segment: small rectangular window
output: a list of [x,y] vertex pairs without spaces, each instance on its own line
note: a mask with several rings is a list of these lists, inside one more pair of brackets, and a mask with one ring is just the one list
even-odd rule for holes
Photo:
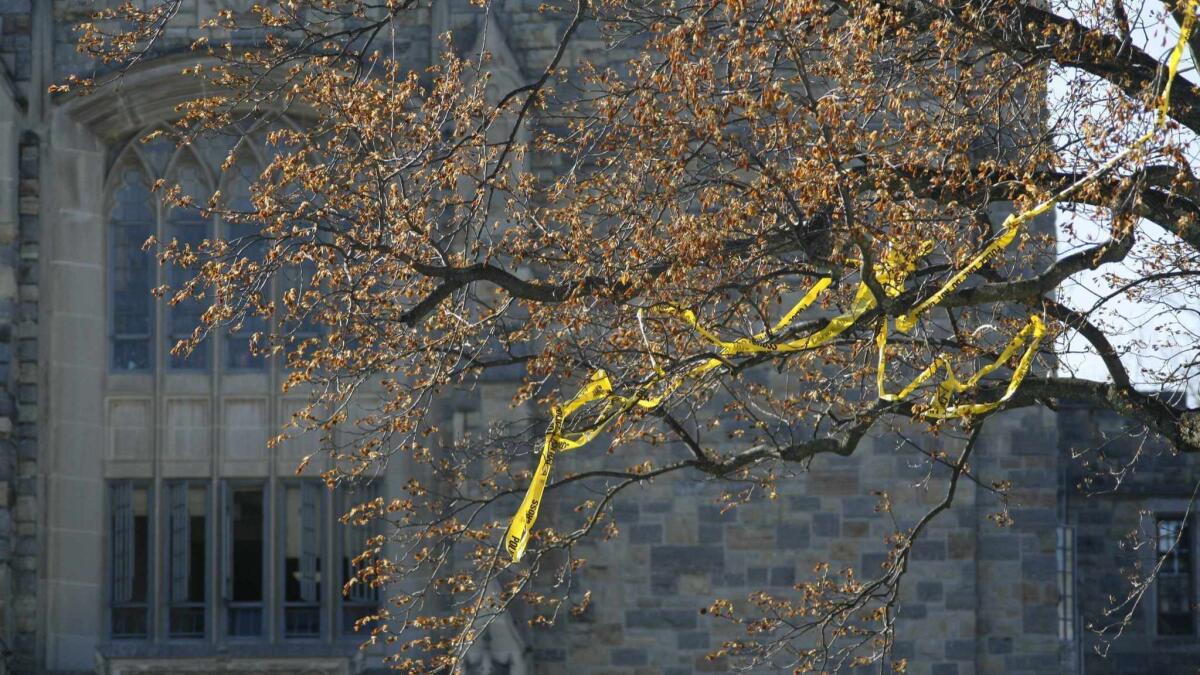
[[1156,552],[1162,563],[1156,579],[1157,632],[1161,635],[1191,635],[1195,633],[1193,570],[1193,542],[1190,522],[1181,517],[1166,517],[1157,519]]
[[267,360],[262,354],[255,354],[251,345],[254,333],[266,333],[266,321],[261,317],[251,316],[245,318],[237,331],[230,330],[226,333],[225,360],[226,368],[230,370],[257,371],[265,370]]
[[321,588],[322,556],[321,552],[324,485],[317,481],[305,480],[285,483],[282,488],[283,549],[284,553],[281,570],[283,602],[283,635],[287,638],[318,637],[321,633]]
[[154,284],[154,259],[141,247],[154,231],[154,221],[115,221],[109,227],[109,282],[112,287],[112,296],[109,300],[112,305],[112,366],[115,371],[149,371],[154,355],[149,345],[154,313],[154,297],[149,293]]
[[341,634],[348,637],[355,635],[357,623],[362,619],[375,613],[378,606],[378,592],[358,576],[365,561],[362,557],[379,529],[377,520],[363,518],[361,509],[353,516],[347,517],[351,510],[376,498],[378,491],[373,485],[353,491],[338,491],[339,519],[344,519],[338,526],[342,536],[337,538],[343,591],[341,613]]
[[289,337],[297,344],[309,339],[316,338],[322,335],[321,325],[315,320],[316,311],[320,309],[320,301],[311,294],[320,294],[320,287],[314,288],[314,279],[316,272],[316,265],[310,261],[306,261],[300,265],[285,267],[280,271],[279,280],[284,297],[292,295],[299,301],[290,312],[299,312],[299,314],[289,313],[280,327],[282,334]]
[[453,442],[456,447],[466,447],[470,442],[479,442],[480,427],[479,412],[471,410],[456,410],[452,416],[452,426]]
[[111,604],[110,627],[112,637],[118,639],[144,639],[149,637],[150,617],[150,566],[152,507],[149,486],[143,483],[128,481],[119,481],[110,485],[111,535],[110,561],[111,581]]
[[[167,321],[168,341],[166,347],[169,353],[179,341],[190,337],[195,329],[201,324],[205,306],[204,299],[187,298],[169,308]],[[171,215],[168,225],[168,235],[182,247],[187,244],[195,251],[208,236],[208,222],[198,211],[177,207]],[[208,367],[211,342],[207,340],[196,346],[189,355],[169,354],[170,368],[178,370],[203,370]],[[176,292],[196,276],[198,270],[180,267],[177,263],[173,263],[167,268],[172,293]]]
[[1075,641],[1076,615],[1075,590],[1075,532],[1072,526],[1058,526],[1056,537],[1056,561],[1058,569],[1058,587],[1059,595],[1058,612],[1059,638],[1064,642],[1071,642]]
[[169,543],[168,575],[170,585],[169,634],[171,638],[202,638],[206,635],[207,551],[207,485],[199,481],[176,481],[167,485],[169,517],[168,529]]
[[[256,333],[266,333],[267,321],[261,316],[251,314],[245,316],[238,330],[226,331],[225,366],[231,370],[264,370],[267,362],[263,354],[254,354],[251,348],[252,336]],[[265,241],[260,235],[260,228],[257,223],[232,222],[225,224],[225,233],[233,252],[233,258],[245,258],[251,262],[261,264],[265,257],[266,247]],[[231,196],[230,208],[242,213],[252,213],[254,209],[249,197],[248,178],[239,173],[238,178],[229,185]],[[238,167],[234,170],[240,172],[246,171],[245,167]]]
[[230,484],[226,486],[226,552],[225,595],[227,611],[226,630],[231,637],[258,637],[264,634],[265,573],[264,562],[265,552],[266,514],[263,484],[246,485]]

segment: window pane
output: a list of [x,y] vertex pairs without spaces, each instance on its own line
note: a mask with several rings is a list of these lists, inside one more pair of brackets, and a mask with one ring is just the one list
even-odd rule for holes
[[147,627],[148,627],[147,608],[141,607],[114,607],[112,611],[112,636],[116,639],[143,639],[148,636]]
[[283,577],[284,615],[284,637],[316,637],[321,632],[321,527],[323,487],[318,481],[289,482],[283,489],[284,544]]
[[148,142],[138,142],[141,154],[148,164],[151,171],[158,175],[163,175],[171,158],[175,154],[177,147],[176,142],[170,133],[164,131]]
[[[306,262],[298,266],[287,267],[282,269],[279,278],[284,294],[293,289],[299,298],[303,298],[312,291],[320,292],[320,288],[312,289],[313,278],[316,273],[316,264],[311,262]],[[303,316],[289,316],[283,321],[282,334],[292,336],[297,343],[321,335],[321,328],[312,313],[320,308],[320,302],[315,302],[313,306],[299,310],[304,312]]]
[[229,513],[227,534],[229,538],[227,568],[227,597],[229,602],[228,631],[231,636],[257,636],[263,633],[262,603],[264,599],[263,559],[264,553],[265,512],[262,486],[238,486],[230,488],[228,502]]
[[142,246],[155,231],[155,221],[150,194],[144,175],[136,169],[128,169],[121,175],[122,182],[115,195],[110,225],[109,265],[111,279],[110,320],[112,369],[122,371],[148,370],[152,363],[151,343],[153,302],[151,291],[154,284],[154,263],[152,255],[142,250]]
[[266,359],[260,354],[253,354],[251,347],[252,336],[256,333],[265,333],[265,322],[263,317],[247,317],[242,323],[240,329],[235,332],[231,331],[226,335],[226,367],[232,370],[263,370],[266,365]]
[[169,508],[169,571],[171,607],[169,617],[169,631],[172,637],[204,637],[206,621],[207,486],[203,483],[183,481],[171,484],[168,488]]
[[114,638],[144,638],[149,636],[149,566],[150,506],[148,486],[123,481],[113,484],[110,491],[111,509],[110,531],[111,535],[110,563],[111,575],[111,630]]
[[1061,641],[1070,642],[1075,640],[1075,618],[1076,614],[1075,597],[1075,537],[1074,528],[1067,526],[1058,526],[1056,534],[1056,556],[1059,598],[1058,606],[1059,636]]
[[[377,533],[376,520],[364,521],[359,515],[337,526],[342,534],[339,543],[339,550],[341,570],[341,581],[344,590],[346,584],[355,579],[362,565],[354,563],[367,548],[369,540]],[[377,606],[377,592],[370,586],[358,579],[342,597],[341,630],[343,635],[353,635],[356,631],[356,624],[360,619],[375,613]],[[352,508],[369,501],[378,493],[372,486],[353,492],[340,492],[340,517],[345,517]]]
[[[195,249],[209,236],[209,222],[196,208],[173,208],[169,217],[167,237],[179,242],[180,247],[186,244]],[[168,321],[168,351],[180,340],[189,337],[200,323],[205,307],[203,299],[188,299],[169,308]],[[175,369],[200,370],[207,368],[210,345],[207,341],[197,346],[187,357],[170,355],[170,366]],[[178,179],[184,194],[201,201],[204,197],[198,170],[193,167],[185,167],[180,171]],[[195,276],[197,270],[182,268],[173,263],[169,268],[169,280],[173,293]]]
[[[266,321],[260,316],[247,316],[237,332],[230,331],[226,336],[226,367],[233,369],[247,369],[262,370],[266,364],[265,357],[252,355],[250,346],[251,338],[256,332],[266,332]],[[265,241],[258,237],[260,229],[255,223],[226,223],[226,235],[235,257],[260,262],[265,258]],[[249,182],[252,171],[248,167],[240,166],[234,169],[236,177],[228,186],[229,197],[228,208],[241,213],[253,212],[249,191]]]
[[1157,617],[1158,633],[1165,635],[1192,635],[1195,630],[1192,602],[1193,595],[1192,576],[1193,559],[1191,525],[1181,518],[1165,518],[1157,520],[1157,554],[1164,559],[1156,580],[1157,588]]

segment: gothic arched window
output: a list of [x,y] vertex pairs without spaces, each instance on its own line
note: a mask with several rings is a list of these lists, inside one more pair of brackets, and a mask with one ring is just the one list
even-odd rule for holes
[[120,170],[119,185],[114,196],[110,225],[109,265],[111,294],[110,313],[111,368],[118,371],[148,371],[153,365],[154,302],[151,293],[155,278],[154,260],[141,250],[145,241],[155,233],[157,220],[146,174],[139,166],[129,165]]
[[[266,331],[266,321],[260,316],[252,315],[246,317],[235,329],[226,333],[224,351],[224,367],[231,370],[259,370],[265,367],[265,361],[252,355],[251,342],[253,334]],[[243,162],[232,167],[227,173],[227,178],[223,193],[226,197],[227,208],[240,213],[247,213],[253,210],[249,187],[255,174],[253,165]],[[245,257],[253,261],[261,261],[265,255],[265,242],[257,236],[258,230],[253,224],[243,223],[224,223],[223,236],[230,242],[236,256]]]
[[[112,640],[150,641],[191,654],[222,652],[227,644],[257,642],[266,654],[287,654],[291,640],[353,649],[356,623],[377,611],[376,591],[361,583],[343,598],[342,589],[356,574],[355,560],[370,532],[335,529],[337,518],[359,500],[373,498],[375,486],[357,486],[355,494],[330,494],[317,478],[291,476],[297,464],[319,450],[312,436],[271,444],[269,440],[307,401],[280,391],[286,360],[255,354],[252,335],[272,331],[295,343],[322,334],[312,316],[266,318],[249,311],[238,323],[212,332],[188,354],[172,354],[173,347],[193,334],[211,297],[184,297],[174,305],[153,298],[152,289],[166,285],[173,296],[196,276],[196,266],[162,265],[142,246],[153,236],[162,246],[193,247],[220,237],[232,247],[230,257],[265,262],[269,245],[255,220],[252,187],[274,151],[265,136],[277,121],[266,121],[244,137],[219,135],[181,147],[162,135],[144,143],[145,131],[115,152],[106,187],[108,371],[104,380],[107,455],[109,564],[107,633]],[[312,283],[313,264],[295,263],[261,277],[260,299],[247,294],[245,309],[275,301]],[[192,206],[175,206],[151,188],[160,181],[190,198]],[[201,211],[219,190],[217,216]]]
[[[168,308],[166,349],[170,368],[180,370],[206,370],[210,364],[211,341],[205,341],[198,345],[187,355],[169,353],[172,347],[180,341],[189,337],[200,323],[204,308],[203,299],[188,298]],[[210,219],[203,216],[197,208],[172,207],[166,217],[164,241],[176,241],[182,247],[198,248],[204,240],[212,238]],[[198,163],[191,157],[183,156],[174,168],[170,181],[181,186],[183,194],[200,198],[211,194]],[[174,290],[180,288],[194,276],[194,270],[172,265],[166,268],[166,280]]]
[[176,185],[198,205],[205,204],[218,184],[224,196],[220,206],[242,212],[252,211],[249,186],[263,164],[246,148],[231,168],[221,173],[218,168],[231,144],[214,152],[197,153],[189,147],[178,148],[162,136],[143,144],[138,137],[129,143],[111,173],[109,201],[108,246],[110,370],[124,373],[151,372],[159,368],[184,373],[203,373],[217,366],[230,370],[261,371],[266,367],[264,359],[251,354],[250,336],[267,328],[263,317],[250,316],[232,330],[225,330],[220,340],[207,339],[196,346],[189,355],[171,354],[173,347],[199,327],[206,303],[204,298],[188,298],[176,304],[159,303],[150,295],[153,288],[167,284],[174,292],[195,275],[195,269],[184,269],[177,265],[159,266],[153,254],[142,250],[147,238],[194,248],[218,235],[235,243],[238,254],[261,259],[265,249],[253,224],[232,224],[204,215],[198,207],[168,206],[150,187],[161,178],[170,186]]

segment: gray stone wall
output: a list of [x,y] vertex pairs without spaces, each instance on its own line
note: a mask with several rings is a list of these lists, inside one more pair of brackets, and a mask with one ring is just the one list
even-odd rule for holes
[[[780,495],[722,513],[716,503],[721,487],[693,477],[670,479],[625,492],[617,507],[618,539],[588,543],[577,554],[590,560],[580,582],[595,592],[591,611],[546,630],[522,628],[538,673],[658,673],[725,672],[728,663],[707,661],[703,655],[739,631],[698,611],[716,597],[742,602],[750,591],[765,590],[786,597],[819,560],[854,567],[861,577],[877,572],[890,519],[876,510],[875,490],[889,489],[902,525],[941,498],[945,477],[938,469],[924,488],[927,466],[909,447],[883,435],[873,439],[851,458],[824,458],[780,481]],[[992,420],[973,464],[984,481],[1012,479],[1011,528],[997,528],[989,516],[1000,508],[988,489],[964,481],[954,508],[942,516],[918,547],[905,589],[895,656],[911,660],[910,672],[937,675],[1061,672],[1056,620],[1055,529],[1059,512],[1060,449],[1094,445],[1111,430],[1112,421],[1078,409],[1063,418],[1063,443],[1054,442],[1059,423],[1046,411],[1011,412]],[[44,149],[52,140],[46,119],[22,120],[14,106],[9,131],[0,130],[0,418],[0,635],[16,653],[9,663],[17,672],[36,672],[40,667],[38,626],[43,609],[39,487],[39,415],[43,412],[38,338],[40,245],[43,237],[40,175]],[[1084,501],[1071,496],[1072,521],[1079,530],[1080,594],[1086,616],[1095,616],[1105,592],[1121,581],[1112,562],[1118,537],[1136,521],[1137,499],[1096,498]],[[539,0],[509,0],[492,17],[502,25],[525,77],[536,74],[552,55],[564,18],[537,12]],[[416,14],[402,36],[415,69],[427,63],[436,36],[450,30],[459,46],[471,45],[478,30],[478,11],[466,0],[450,0]],[[16,92],[36,76],[32,0],[0,0],[0,58]],[[55,0],[44,66],[47,81],[92,67],[74,51],[72,24],[84,18],[85,2]],[[1127,672],[1148,658],[1169,672],[1189,656],[1135,636],[1121,642],[1107,661],[1088,658],[1088,672]],[[1147,498],[1175,492],[1195,465],[1166,457],[1157,459],[1175,482],[1157,485],[1158,470],[1141,472],[1140,494]],[[562,458],[562,472],[603,462],[605,453],[582,451]],[[162,53],[181,52],[194,36],[185,29],[161,42]],[[584,33],[568,60],[603,48],[597,36]],[[569,497],[546,507],[546,522],[566,522]],[[188,0],[183,10],[199,17],[212,10],[210,3]],[[945,439],[921,437],[927,448],[951,449]],[[499,393],[482,407],[506,408],[507,394]],[[674,448],[647,451],[660,464]],[[617,456],[629,459],[642,449],[622,448]],[[555,171],[534,157],[535,171]],[[2,210],[6,201],[17,206],[10,215]]]
[[24,615],[36,586],[36,549],[36,529],[28,517],[36,514],[36,450],[33,465],[23,461],[24,455],[13,430],[17,421],[18,361],[15,333],[20,309],[17,286],[20,230],[36,217],[36,199],[37,177],[37,139],[25,130],[25,102],[12,75],[29,78],[29,2],[0,2],[0,673],[28,666],[32,652],[33,623]]
[[15,239],[5,242],[0,254],[0,319],[7,324],[7,330],[0,330],[0,382],[7,382],[7,392],[0,402],[0,442],[9,447],[15,459],[15,479],[12,483],[13,510],[12,603],[11,648],[13,652],[12,665],[14,672],[33,672],[38,662],[38,599],[41,543],[39,535],[38,399],[40,372],[38,358],[38,305],[37,301],[40,171],[40,139],[33,132],[26,132],[21,138],[19,166],[20,185],[19,230]]
[[985,484],[1007,480],[1012,483],[1007,510],[1013,524],[1001,528],[992,517],[999,511],[995,500],[981,500],[975,510],[976,558],[977,673],[1065,673],[1061,661],[1068,646],[1060,643],[1057,622],[1058,590],[1055,553],[1061,456],[1055,451],[1058,421],[1053,413],[1041,408],[1006,413],[989,419],[989,435],[982,441],[975,469]]
[[[1138,567],[1147,571],[1154,562],[1152,538],[1156,513],[1177,515],[1186,512],[1200,474],[1200,458],[1174,453],[1145,433],[1142,427],[1111,413],[1076,406],[1060,412],[1061,446],[1065,456],[1077,456],[1070,465],[1065,497],[1071,524],[1075,527],[1078,562],[1076,584],[1083,627],[1081,657],[1088,675],[1140,672],[1168,675],[1195,673],[1200,659],[1200,644],[1194,636],[1161,636],[1156,633],[1154,606],[1155,587],[1151,587],[1133,612],[1121,638],[1108,641],[1087,627],[1108,625],[1115,617],[1105,615],[1113,597],[1123,599],[1131,586],[1121,571]],[[1098,473],[1114,476],[1106,480],[1093,480]],[[1192,528],[1197,528],[1192,504]]]
[[0,60],[6,73],[13,81],[24,82],[30,79],[32,68],[32,0],[0,0]]
[[[746,637],[741,629],[699,613],[715,597],[743,603],[751,592],[762,590],[782,598],[798,597],[794,584],[812,578],[816,562],[830,562],[834,570],[852,566],[861,580],[877,574],[883,559],[883,539],[893,528],[892,515],[903,529],[944,497],[946,470],[930,466],[913,446],[887,434],[869,439],[853,457],[822,457],[780,481],[777,499],[762,498],[724,513],[716,503],[723,486],[688,475],[626,491],[615,506],[620,535],[615,540],[590,542],[575,553],[588,560],[579,587],[593,589],[593,608],[581,619],[567,617],[552,629],[528,631],[537,672],[594,674],[726,672],[729,663],[704,659],[726,639]],[[1044,411],[1018,411],[991,418],[977,451],[975,469],[981,481],[1032,479],[1011,494],[1013,526],[999,529],[988,516],[1001,510],[993,494],[963,479],[953,508],[940,517],[915,547],[911,570],[904,583],[894,657],[908,659],[910,673],[939,675],[1059,673],[1061,656],[1055,619],[1054,528],[1057,487],[1054,418]],[[565,473],[596,465],[603,446],[562,456],[555,468]],[[575,500],[558,493],[545,502],[548,522],[564,523]],[[957,442],[917,433],[907,437],[930,451],[956,451]],[[889,491],[894,513],[877,512],[879,490]],[[622,447],[616,453],[629,465],[642,450]],[[649,452],[658,465],[672,460],[661,447]]]
[[0,188],[11,209],[0,215],[0,674],[6,666],[16,672],[31,670],[36,660],[36,636],[38,573],[39,569],[38,507],[37,396],[38,369],[36,344],[37,308],[36,301],[39,169],[39,139],[33,132],[17,132],[20,120],[12,109],[7,120],[0,117],[0,149],[11,151],[3,165],[9,172],[0,171]]

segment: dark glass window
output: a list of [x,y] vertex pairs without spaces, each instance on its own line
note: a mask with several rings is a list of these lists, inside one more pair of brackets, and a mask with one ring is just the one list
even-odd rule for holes
[[196,481],[178,481],[167,485],[169,550],[168,569],[170,584],[169,636],[176,638],[203,638],[206,632],[207,552],[207,484]]
[[1059,598],[1057,609],[1060,641],[1073,642],[1076,638],[1075,632],[1076,622],[1075,575],[1075,532],[1072,526],[1059,526],[1056,531],[1056,558]]
[[1165,517],[1157,520],[1157,554],[1163,560],[1156,579],[1157,591],[1157,632],[1162,635],[1191,635],[1195,634],[1193,570],[1193,548],[1191,524],[1182,517]]
[[[225,364],[227,368],[235,370],[260,370],[266,367],[266,358],[252,353],[251,342],[253,334],[266,331],[266,321],[262,316],[246,316],[237,331],[231,330],[226,334]],[[260,229],[256,224],[240,222],[226,224],[226,237],[232,248],[232,255],[237,258],[245,258],[255,263],[264,260],[266,248],[265,241],[259,237]],[[238,167],[234,180],[228,185],[229,197],[228,208],[241,213],[253,212],[248,186],[251,173],[247,167]],[[262,292],[267,296],[267,289]]]
[[[178,242],[180,248],[187,244],[194,252],[209,235],[209,221],[195,208],[172,208],[168,221],[167,238]],[[168,315],[168,340],[167,349],[171,350],[179,340],[190,337],[196,327],[200,325],[205,306],[204,298],[188,298],[170,307]],[[211,342],[207,340],[199,344],[188,356],[170,354],[170,368],[183,370],[202,370],[208,367]],[[184,194],[198,199],[204,199],[198,168],[186,167],[180,171],[178,181]],[[173,293],[179,289],[196,275],[197,269],[180,267],[176,262],[168,266],[169,280]]]
[[322,530],[321,526],[324,486],[318,481],[307,480],[284,483],[282,490],[283,559],[282,563],[283,621],[283,635],[288,638],[317,637],[321,632],[321,552]]
[[143,140],[152,134],[143,135],[140,139],[133,141],[139,149],[139,153],[150,169],[156,175],[162,175],[166,170],[172,157],[176,154],[177,146],[176,141],[167,129],[162,131],[147,141]]
[[[320,309],[320,301],[314,302],[309,294],[321,292],[320,284],[313,285],[316,268],[314,263],[305,261],[302,265],[283,268],[278,278],[282,289],[281,294],[286,296],[290,292],[294,292],[299,299],[308,298],[309,307],[299,310],[304,313],[300,316],[287,316],[283,323],[281,333],[293,340],[293,345],[297,345],[305,341],[322,335],[322,329],[316,318],[316,311]],[[311,347],[305,353],[311,353]]]
[[[366,583],[353,584],[344,596],[339,591],[356,575],[361,562],[354,561],[370,544],[377,527],[360,520],[339,528],[332,542],[325,485],[319,480],[289,480],[277,482],[221,481],[219,501],[213,500],[209,479],[165,480],[161,499],[156,499],[148,481],[115,481],[110,484],[110,635],[115,639],[148,639],[158,635],[171,639],[203,639],[210,636],[213,613],[218,612],[222,634],[233,638],[264,639],[273,636],[294,639],[353,634],[356,621],[377,612],[378,593]],[[374,488],[359,488],[351,495],[339,495],[338,506],[346,508],[376,498]],[[219,607],[212,607],[212,574],[222,580]],[[222,515],[217,525],[210,518],[216,503]],[[221,535],[216,550],[210,542],[213,531]],[[280,509],[278,517],[271,519],[268,504]],[[327,601],[332,593],[339,593],[332,606]],[[271,565],[277,565],[275,574],[270,576]],[[155,569],[163,574],[157,582]]]
[[[370,545],[370,540],[378,532],[377,521],[362,522],[361,517],[352,517],[337,526],[342,534],[337,538],[343,588],[341,615],[341,631],[344,636],[355,635],[357,621],[375,613],[378,605],[377,591],[357,577],[364,561],[360,558]],[[345,518],[351,509],[360,504],[371,501],[378,493],[372,486],[352,491],[341,491],[337,493],[339,498],[339,518]],[[355,581],[347,590],[345,585]]]
[[141,249],[155,230],[155,217],[146,178],[140,171],[130,168],[121,173],[121,183],[115,194],[110,220],[109,235],[111,366],[116,371],[148,371],[153,365],[152,335],[154,299],[150,292],[154,284],[154,257]]
[[264,489],[262,485],[230,485],[227,490],[226,506],[227,510],[227,549],[226,570],[227,634],[236,637],[255,637],[263,635],[265,590],[264,573],[265,536],[266,530]]
[[[119,180],[113,193],[108,236],[110,368],[117,371],[147,371],[158,367],[155,338],[165,345],[167,368],[193,372],[211,369],[216,359],[211,340],[204,339],[187,355],[168,354],[180,340],[190,338],[199,325],[210,297],[188,297],[173,305],[165,305],[165,322],[159,327],[155,315],[158,300],[151,295],[152,289],[164,282],[172,289],[172,296],[197,275],[198,267],[190,262],[186,268],[173,263],[165,267],[160,278],[155,254],[141,250],[148,238],[157,235],[162,246],[172,241],[194,250],[214,235],[213,219],[204,215],[199,207],[161,207],[149,186],[164,173],[164,166],[175,163],[167,183],[176,185],[198,205],[206,203],[210,193],[203,169],[189,149],[176,150],[174,142],[160,136],[150,143],[138,145],[136,156],[147,164],[129,165],[118,173]],[[251,314],[234,330],[223,331],[224,348],[219,366],[234,370],[266,370],[268,358],[251,353],[251,336],[268,331],[267,319]],[[219,233],[234,245],[234,255],[262,262],[267,248],[257,223],[225,223]],[[224,206],[245,214],[253,212],[249,187],[257,173],[249,163],[240,164],[224,175],[231,177],[221,192],[228,194]],[[301,340],[320,334],[310,317],[291,325],[291,333]],[[312,276],[311,264],[285,279],[298,284]],[[273,298],[274,281],[259,290],[266,301]]]
[[150,562],[151,504],[149,486],[131,481],[119,481],[110,485],[111,527],[110,569],[111,573],[111,604],[110,629],[113,639],[149,638],[150,616],[149,594],[151,567]]

